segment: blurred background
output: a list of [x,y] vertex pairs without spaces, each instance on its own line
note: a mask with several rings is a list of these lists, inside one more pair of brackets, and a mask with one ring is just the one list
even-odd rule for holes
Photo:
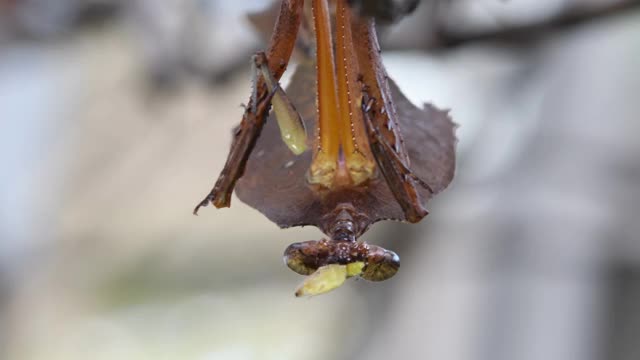
[[387,68],[412,101],[448,108],[459,126],[458,170],[454,183],[431,203],[430,214],[420,225],[378,223],[364,240],[395,250],[402,258],[402,269],[392,280],[378,284],[352,280],[335,292],[310,299],[295,299],[292,291],[303,279],[283,266],[281,254],[289,243],[322,238],[313,228],[281,230],[235,198],[231,210],[203,209],[196,218],[191,208],[208,192],[224,163],[235,123],[250,92],[249,55],[265,45],[246,19],[246,13],[267,7],[268,0],[0,0],[0,261],[0,359],[263,359],[640,360],[640,100],[640,1],[617,0],[425,0],[414,14],[381,31]]

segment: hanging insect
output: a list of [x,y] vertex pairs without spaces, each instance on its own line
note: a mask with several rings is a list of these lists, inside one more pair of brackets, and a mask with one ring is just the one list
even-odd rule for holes
[[[296,292],[296,296],[320,294],[339,287],[349,277],[359,277],[373,281],[383,281],[395,275],[400,264],[398,255],[392,251],[357,240],[373,223],[383,220],[417,222],[427,215],[426,202],[435,194],[445,189],[453,178],[455,166],[455,126],[446,113],[428,104],[419,109],[407,100],[387,74],[382,62],[373,18],[357,16],[350,7],[349,0],[309,0],[282,0],[268,49],[255,55],[252,60],[254,71],[254,89],[240,124],[236,129],[227,161],[213,189],[193,211],[211,203],[218,208],[230,206],[231,193],[235,190],[239,199],[258,210],[281,227],[312,225],[318,227],[329,239],[294,243],[285,250],[284,259],[289,268],[302,275],[309,275]],[[287,89],[280,88],[278,81],[286,69],[296,44],[303,49],[301,59]]]

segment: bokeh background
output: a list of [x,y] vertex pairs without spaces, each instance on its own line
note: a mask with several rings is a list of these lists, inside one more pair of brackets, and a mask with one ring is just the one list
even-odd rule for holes
[[424,0],[415,14],[381,31],[387,68],[412,101],[448,107],[459,126],[458,171],[452,186],[431,203],[431,214],[419,225],[379,223],[364,238],[399,252],[403,263],[398,276],[382,284],[353,280],[335,292],[310,299],[295,299],[292,292],[302,279],[282,265],[281,253],[290,242],[322,238],[313,228],[281,230],[235,198],[231,210],[203,209],[197,218],[190,211],[212,185],[226,158],[231,128],[238,122],[249,91],[249,55],[264,45],[244,15],[269,5],[267,0],[0,0],[0,359],[233,359],[640,360],[640,2],[623,0]]

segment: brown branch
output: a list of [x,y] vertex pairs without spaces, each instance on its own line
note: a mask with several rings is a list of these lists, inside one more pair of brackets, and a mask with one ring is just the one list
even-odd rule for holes
[[640,0],[621,0],[607,6],[580,8],[553,16],[541,22],[532,24],[512,26],[484,32],[480,32],[465,34],[458,34],[440,28],[436,30],[435,42],[426,46],[430,48],[442,48],[459,46],[470,42],[491,41],[497,40],[502,41],[528,40],[536,38],[551,31],[555,31],[574,26],[609,16],[614,16],[636,8],[640,8]]

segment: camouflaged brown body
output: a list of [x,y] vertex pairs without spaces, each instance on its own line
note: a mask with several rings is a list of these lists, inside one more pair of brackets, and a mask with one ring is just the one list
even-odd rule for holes
[[[373,178],[357,186],[339,186],[328,189],[322,186],[310,185],[306,180],[313,156],[310,151],[297,156],[290,153],[280,139],[276,121],[272,117],[268,120],[248,162],[244,176],[237,182],[237,195],[242,201],[257,209],[281,227],[308,225],[318,226],[328,236],[333,236],[336,219],[345,207],[353,218],[354,234],[356,238],[366,231],[372,223],[382,220],[393,220],[417,222],[426,214],[426,202],[436,193],[446,188],[453,177],[455,166],[455,145],[454,126],[447,113],[427,104],[421,110],[410,103],[388,76],[381,59],[379,46],[372,20],[358,18],[351,23],[351,32],[357,40],[354,44],[358,65],[357,78],[366,96],[375,100],[370,110],[369,116],[385,142],[398,158],[414,175],[429,185],[425,188],[397,176],[395,187],[408,187],[401,199],[389,188],[389,180],[378,170]],[[286,90],[290,100],[298,110],[308,130],[317,128],[316,73],[315,61],[301,52],[301,60]],[[309,37],[298,39],[298,45],[306,49],[316,47]],[[303,28],[309,28],[307,16],[301,23]],[[406,209],[413,204],[418,211],[413,213]],[[311,136],[309,148],[313,150],[315,137]]]
[[[326,234],[330,235],[341,205],[352,209],[356,227],[356,238],[365,232],[371,224],[381,220],[406,220],[405,213],[390,190],[386,181],[381,175],[357,187],[336,188],[329,190],[307,184],[306,173],[311,162],[311,151],[298,156],[293,155],[282,141],[275,120],[269,118],[249,160],[244,175],[237,183],[236,194],[242,201],[257,209],[281,227],[309,225],[317,226]],[[425,105],[424,109],[417,108],[402,95],[391,79],[388,86],[395,102],[400,128],[411,129],[403,134],[407,155],[411,160],[411,170],[429,185],[433,191],[421,187],[417,189],[422,204],[426,203],[434,194],[444,189],[452,179],[455,167],[454,156],[455,138],[453,132],[454,126],[446,113],[430,105]],[[286,91],[300,113],[308,128],[314,128],[316,119],[315,94],[312,90],[315,85],[315,69],[311,61],[299,64]]]
[[[262,52],[254,57],[256,67],[271,72],[256,80],[256,89],[235,132],[229,156],[222,172],[212,191],[193,211],[212,203],[217,207],[229,207],[233,189],[240,199],[282,227],[313,225],[322,230],[330,239],[292,244],[285,252],[285,262],[293,271],[309,276],[296,294],[314,295],[335,289],[349,277],[358,276],[373,281],[383,281],[395,275],[401,265],[398,255],[384,248],[356,241],[371,225],[379,220],[419,221],[428,214],[426,203],[435,194],[446,188],[453,178],[455,167],[455,126],[446,113],[428,104],[419,109],[408,101],[388,75],[383,65],[373,20],[353,17],[345,0],[338,0],[333,21],[329,21],[327,0],[310,0],[314,3],[313,17],[309,13],[309,3],[302,0],[282,0],[278,13],[270,9],[265,14],[278,15],[266,56]],[[276,92],[289,109],[296,109],[307,129],[318,129],[315,136],[295,138],[302,152],[292,153],[283,140],[275,114],[268,115],[273,97]],[[283,73],[294,50],[296,43],[301,60],[284,94],[275,84]],[[315,45],[309,31],[314,28],[309,21],[315,21],[315,37],[319,44],[318,63],[313,57]],[[336,24],[336,43],[332,42],[330,23]],[[253,15],[253,23],[265,27],[260,16]],[[263,78],[269,79],[272,89],[268,91]],[[338,59],[334,62],[333,48]]]

